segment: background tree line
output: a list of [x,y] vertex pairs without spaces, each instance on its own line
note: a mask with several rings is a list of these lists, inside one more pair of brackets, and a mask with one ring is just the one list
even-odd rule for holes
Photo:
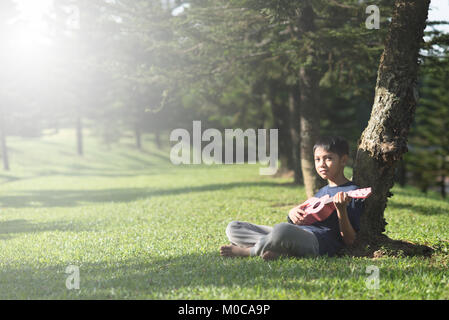
[[[309,195],[325,183],[315,173],[310,150],[319,135],[336,134],[343,136],[350,142],[354,160],[357,142],[370,117],[379,62],[394,4],[393,0],[374,1],[380,9],[381,28],[369,30],[365,27],[367,2],[352,0],[325,1],[211,0],[173,1],[119,0],[55,0],[51,14],[47,18],[51,30],[50,59],[38,58],[14,63],[14,55],[4,51],[1,58],[4,68],[0,98],[0,132],[2,140],[2,156],[4,168],[9,169],[7,137],[12,135],[39,136],[45,129],[76,128],[77,154],[84,155],[83,135],[87,127],[109,146],[126,134],[133,133],[137,149],[143,148],[142,133],[152,133],[159,147],[167,142],[170,131],[176,128],[191,128],[193,120],[202,120],[203,127],[224,128],[278,128],[281,170],[293,170],[295,183],[306,183]],[[448,104],[447,89],[448,78],[447,34],[433,33],[424,45],[421,57],[420,86],[421,98],[410,135],[409,150],[396,172],[398,182],[418,185],[423,191],[438,185],[442,196],[446,195],[444,182],[448,176],[448,142],[446,138]],[[21,22],[5,23],[18,14],[13,1],[2,1],[3,38],[6,45],[14,46],[14,41],[7,33]]]

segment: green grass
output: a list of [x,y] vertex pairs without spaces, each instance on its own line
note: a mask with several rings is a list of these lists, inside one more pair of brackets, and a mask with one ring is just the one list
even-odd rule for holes
[[[304,188],[292,185],[290,179],[259,176],[256,165],[208,166],[174,166],[169,161],[169,146],[159,151],[146,136],[143,153],[134,149],[131,136],[108,149],[91,136],[86,136],[85,157],[75,156],[75,134],[67,130],[57,135],[48,135],[41,139],[9,138],[8,143],[11,150],[11,171],[0,173],[0,299],[449,299],[448,249],[449,201],[441,201],[436,194],[423,195],[412,188],[394,188],[385,214],[388,222],[387,233],[392,239],[403,239],[432,246],[437,250],[431,258],[411,257],[386,257],[377,259],[344,257],[330,258],[283,259],[267,263],[257,257],[246,259],[224,259],[219,256],[218,246],[228,243],[225,233],[226,226],[232,219],[270,225],[285,221],[288,209],[306,198]],[[66,289],[66,267],[76,264],[80,271],[80,290]],[[367,267],[372,265],[379,267],[380,282],[377,291],[366,287]]]

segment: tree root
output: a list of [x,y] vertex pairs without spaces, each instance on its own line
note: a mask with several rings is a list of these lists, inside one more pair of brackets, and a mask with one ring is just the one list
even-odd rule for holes
[[368,239],[357,239],[353,246],[344,248],[340,253],[340,255],[359,257],[379,258],[384,257],[401,257],[414,256],[431,257],[434,251],[434,249],[428,246],[414,243],[402,240],[392,240],[384,234]]

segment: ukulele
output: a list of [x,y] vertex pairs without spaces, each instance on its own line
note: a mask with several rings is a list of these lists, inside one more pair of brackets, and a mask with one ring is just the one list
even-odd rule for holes
[[[333,202],[333,198],[326,194],[319,198],[313,197],[296,207],[291,210],[295,210],[299,208],[305,211],[304,219],[301,225],[310,225],[314,223],[319,221],[323,221],[329,217],[336,208]],[[351,198],[358,199],[366,199],[371,195],[372,191],[371,187],[367,188],[352,190],[345,193]]]

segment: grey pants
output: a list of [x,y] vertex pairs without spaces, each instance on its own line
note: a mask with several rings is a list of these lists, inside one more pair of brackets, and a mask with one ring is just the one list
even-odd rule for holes
[[300,257],[308,255],[317,256],[319,252],[319,245],[316,236],[310,231],[303,229],[299,226],[288,223],[281,223],[272,227],[252,224],[247,222],[233,221],[226,227],[226,233],[232,244],[242,247],[251,247],[250,252],[250,256],[261,256],[265,251],[270,251],[281,254]]

